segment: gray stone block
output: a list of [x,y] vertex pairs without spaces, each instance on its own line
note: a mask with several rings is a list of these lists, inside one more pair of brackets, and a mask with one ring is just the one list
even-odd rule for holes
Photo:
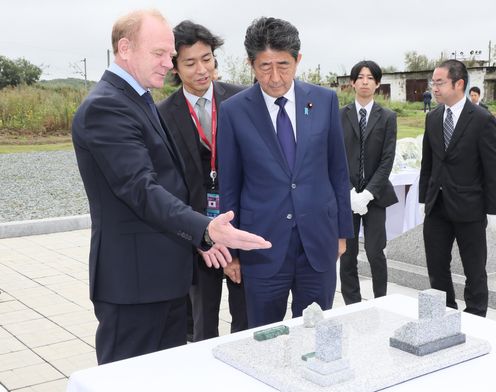
[[354,378],[354,373],[351,369],[347,369],[327,375],[323,375],[310,369],[305,368],[302,373],[304,378],[322,387],[325,387],[341,383],[350,380]]
[[315,357],[323,361],[328,362],[339,359],[341,358],[342,348],[342,325],[331,319],[320,321],[316,326],[315,335]]
[[465,343],[467,337],[462,333],[446,337],[433,341],[418,345],[414,345],[400,340],[393,337],[390,338],[390,346],[413,354],[417,356],[422,356],[436,352],[454,346]]
[[446,310],[446,293],[442,291],[431,289],[430,289],[419,292],[419,298],[418,296],[419,306],[418,310],[419,312],[419,319],[440,319],[445,316]]
[[307,368],[324,375],[334,373],[349,368],[349,361],[346,359],[340,359],[333,361],[329,362],[325,362],[314,358],[309,358],[306,363]]

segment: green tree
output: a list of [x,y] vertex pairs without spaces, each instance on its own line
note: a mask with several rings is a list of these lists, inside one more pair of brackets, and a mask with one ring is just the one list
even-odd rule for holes
[[20,84],[32,85],[38,81],[42,73],[42,69],[23,58],[19,58],[15,60],[11,60],[4,56],[0,56],[0,89],[9,86],[15,87]]
[[415,51],[410,51],[405,53],[405,57],[404,61],[405,65],[405,71],[417,71],[432,70],[436,65],[438,61],[436,60],[431,60],[426,56],[422,54],[419,54]]
[[309,69],[306,71],[302,72],[298,78],[300,80],[317,85],[322,85],[323,81],[321,77],[320,66],[319,64],[315,69]]
[[42,72],[42,68],[31,63],[27,60],[23,58],[17,58],[14,62],[18,70],[19,75],[21,83],[24,84],[31,85],[35,83],[40,79]]
[[0,90],[8,86],[12,86],[13,87],[17,86],[20,82],[20,76],[17,71],[17,67],[13,61],[4,56],[0,56]]
[[391,65],[389,66],[382,67],[382,72],[385,73],[391,73],[398,72],[398,69],[394,66]]
[[253,78],[250,65],[248,64],[247,60],[238,57],[228,56],[224,61],[226,73],[226,76],[222,79],[230,83],[248,86],[253,84]]

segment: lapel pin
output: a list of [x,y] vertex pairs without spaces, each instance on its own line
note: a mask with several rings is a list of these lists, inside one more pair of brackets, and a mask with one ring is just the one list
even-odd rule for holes
[[308,102],[305,108],[304,109],[304,113],[305,115],[309,115],[309,111],[311,110],[313,106],[312,102]]

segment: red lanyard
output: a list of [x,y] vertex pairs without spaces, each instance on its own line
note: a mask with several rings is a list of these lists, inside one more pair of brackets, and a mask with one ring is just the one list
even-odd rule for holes
[[210,176],[214,182],[217,176],[216,167],[216,125],[217,123],[216,106],[215,98],[212,94],[212,113],[211,117],[212,125],[211,123],[212,136],[212,140],[211,144],[206,136],[195,111],[188,99],[186,99],[187,104],[191,115],[194,121],[199,135],[202,141],[210,148],[211,152],[211,169]]

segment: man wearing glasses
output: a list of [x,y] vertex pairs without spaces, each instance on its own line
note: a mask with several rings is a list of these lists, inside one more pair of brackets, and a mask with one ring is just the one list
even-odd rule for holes
[[462,62],[455,60],[447,60],[435,69],[431,83],[432,91],[439,105],[427,115],[424,137],[419,189],[419,201],[425,204],[424,239],[427,265],[431,287],[446,292],[447,306],[457,309],[450,269],[452,246],[456,238],[466,278],[464,297],[466,304],[465,312],[485,317],[488,304],[488,290],[486,268],[487,251],[486,238],[487,214],[496,214],[496,124],[496,120],[489,112],[470,102],[465,95],[468,78],[467,69]]

